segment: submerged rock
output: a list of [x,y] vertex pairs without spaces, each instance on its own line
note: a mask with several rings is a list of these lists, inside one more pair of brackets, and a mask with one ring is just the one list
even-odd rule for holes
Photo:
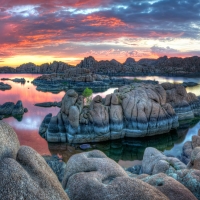
[[185,87],[193,87],[199,85],[198,83],[194,82],[184,82],[181,84]]
[[42,103],[36,103],[35,106],[42,107],[59,107],[60,109],[61,105],[61,102],[46,102]]
[[14,82],[21,83],[25,83],[27,81],[23,78],[16,78],[14,79],[10,79]]

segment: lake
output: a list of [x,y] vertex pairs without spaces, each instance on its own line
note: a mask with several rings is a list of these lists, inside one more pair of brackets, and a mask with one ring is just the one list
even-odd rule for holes
[[[0,78],[25,78],[27,82],[25,84],[17,83],[10,81],[3,81],[3,82],[11,85],[13,89],[5,91],[0,91],[0,103],[1,105],[6,102],[12,102],[16,103],[18,100],[22,100],[24,107],[28,108],[28,113],[24,114],[23,118],[20,122],[16,119],[12,117],[2,120],[11,125],[17,134],[21,145],[26,145],[31,147],[42,155],[50,155],[55,154],[63,158],[64,161],[67,161],[71,155],[81,152],[77,145],[71,146],[67,144],[57,144],[47,143],[38,133],[39,127],[45,116],[49,113],[56,115],[59,111],[58,107],[46,108],[38,107],[34,106],[35,103],[61,101],[61,100],[65,93],[61,91],[59,94],[55,94],[48,92],[37,91],[35,86],[31,83],[39,74],[0,74]],[[200,122],[198,122],[191,127],[186,125],[180,128],[176,131],[174,130],[168,133],[162,135],[138,139],[127,139],[105,142],[103,143],[93,144],[93,148],[101,150],[108,156],[118,162],[121,166],[126,167],[139,163],[142,158],[145,148],[149,146],[154,147],[169,155],[179,156],[182,151],[182,147],[185,141],[191,140],[192,136],[197,134],[198,130],[200,127]],[[193,82],[200,83],[200,78],[162,77],[153,76],[151,77],[136,77],[136,79],[151,80],[155,80],[161,82],[175,82],[179,83],[184,82]],[[200,95],[200,85],[188,88],[187,91],[195,93],[197,96]],[[116,88],[111,88],[105,92],[95,94],[92,96],[100,95],[104,97],[108,94],[112,93]],[[135,77],[127,77],[127,78],[134,79]]]

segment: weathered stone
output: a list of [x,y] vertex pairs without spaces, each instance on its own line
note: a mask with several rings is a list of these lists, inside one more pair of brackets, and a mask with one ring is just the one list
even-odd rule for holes
[[147,178],[142,179],[143,181],[153,186],[157,189],[159,190],[171,200],[196,200],[196,197],[185,187],[180,183],[172,178],[162,173],[160,173],[155,175],[146,177]]
[[0,122],[0,163],[3,158],[10,158],[15,159],[16,157],[17,152],[20,146],[17,136],[13,129],[7,124],[1,121]]
[[171,173],[176,170],[185,169],[186,169],[186,165],[176,158],[171,157],[167,157],[159,151],[157,149],[150,147],[149,147],[145,149],[145,150],[142,163],[142,167],[143,173],[151,175],[153,174],[162,173]]
[[90,200],[95,199],[100,200],[107,199],[107,200],[111,199],[115,200],[126,199],[160,199],[169,199],[164,195],[160,191],[149,185],[139,180],[135,179],[129,178],[125,171],[116,163],[112,160],[105,156],[106,155],[99,151],[92,151],[89,152],[78,154],[71,157],[67,163],[66,169],[65,176],[62,183],[63,187],[71,199],[75,199],[77,200],[82,199],[86,199]]

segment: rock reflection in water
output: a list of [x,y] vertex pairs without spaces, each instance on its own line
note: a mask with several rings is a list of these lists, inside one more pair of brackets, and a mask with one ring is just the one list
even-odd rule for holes
[[[119,163],[120,163],[121,166],[125,167],[129,167],[133,165],[134,164],[139,164],[139,161],[142,160],[144,151],[146,147],[154,147],[160,150],[161,151],[169,150],[173,148],[174,144],[178,144],[182,142],[184,139],[188,131],[188,128],[181,128],[177,130],[174,130],[166,134],[155,136],[143,138],[126,138],[122,140],[117,140],[99,143],[93,143],[90,145],[94,148],[92,149],[97,149],[102,151],[109,157]],[[60,144],[49,143],[48,145],[50,153],[53,155],[57,155],[62,157],[63,161],[67,162],[69,158],[73,155],[77,153],[84,152],[78,148],[78,145],[74,146],[69,146],[69,144]]]

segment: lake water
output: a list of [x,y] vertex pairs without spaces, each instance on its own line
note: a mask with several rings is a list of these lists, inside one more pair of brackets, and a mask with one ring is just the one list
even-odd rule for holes
[[[2,91],[0,89],[0,105],[6,102],[12,102],[16,103],[18,100],[22,100],[24,107],[28,108],[29,112],[24,114],[22,121],[18,121],[12,117],[2,120],[11,125],[17,134],[21,145],[26,145],[31,147],[37,151],[42,155],[50,155],[55,154],[61,156],[65,162],[67,161],[71,155],[81,152],[77,145],[73,146],[69,146],[68,144],[57,144],[47,143],[38,133],[39,126],[44,118],[49,112],[55,115],[59,112],[59,108],[56,107],[48,108],[37,107],[33,104],[50,101],[52,102],[61,100],[65,93],[61,92],[58,94],[53,94],[49,92],[45,92],[37,91],[35,86],[30,82],[39,75],[25,74],[0,74],[0,78],[25,78],[27,82],[25,84],[17,83],[10,81],[4,81],[12,86],[12,90]],[[142,159],[145,148],[149,146],[154,147],[164,152],[165,154],[178,156],[181,154],[183,143],[186,141],[191,140],[192,135],[196,135],[200,126],[200,122],[198,122],[192,127],[186,126],[181,128],[176,131],[172,131],[169,133],[157,136],[138,139],[128,139],[105,142],[103,143],[93,144],[93,148],[101,150],[108,156],[116,161],[124,167],[128,167],[134,164],[139,164]],[[160,77],[155,76],[153,77],[137,77],[138,79],[153,80],[159,81],[160,83],[165,82],[187,82],[192,81],[200,84],[200,78]],[[197,86],[186,89],[188,90],[186,91],[195,93],[196,95],[200,95],[200,85]],[[108,94],[112,93],[116,88],[111,88],[105,92],[95,94],[92,96],[100,95],[104,97]],[[127,77],[132,79],[135,77]]]

